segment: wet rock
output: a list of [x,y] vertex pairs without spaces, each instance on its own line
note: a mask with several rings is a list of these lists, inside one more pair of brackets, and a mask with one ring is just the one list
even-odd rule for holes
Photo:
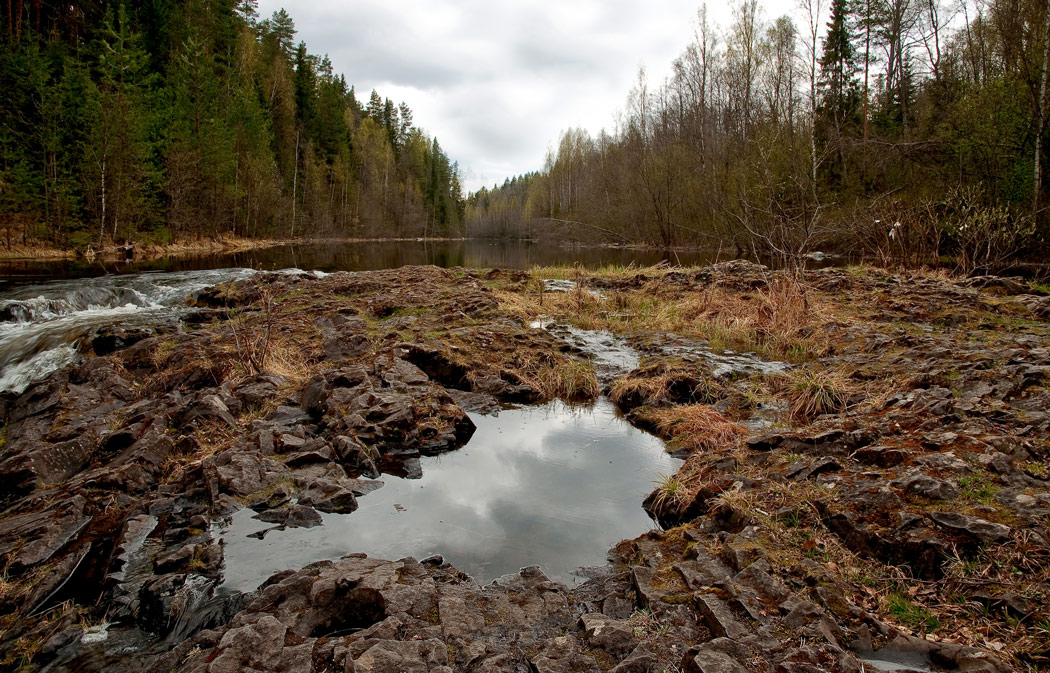
[[322,512],[333,513],[348,513],[357,509],[357,501],[352,491],[336,481],[322,478],[312,481],[299,495],[299,504],[310,506]]
[[333,439],[333,447],[341,463],[353,473],[371,478],[379,478],[379,472],[375,460],[378,456],[376,451],[371,450],[359,441],[353,438],[341,435]]
[[92,351],[98,356],[107,355],[131,346],[154,335],[154,330],[146,327],[133,328],[118,326],[111,326],[98,329],[91,341]]
[[313,508],[298,504],[285,506],[280,508],[267,510],[253,516],[253,518],[270,523],[275,523],[288,528],[309,528],[323,524],[321,516]]
[[985,544],[998,544],[1011,538],[1011,530],[1009,526],[995,523],[976,517],[954,512],[931,512],[927,515],[940,526],[948,530],[965,534]]
[[7,567],[11,573],[18,574],[29,568],[48,561],[68,545],[74,542],[92,520],[87,501],[82,496],[76,496],[63,502],[55,503],[50,511],[27,513],[8,517],[0,522],[0,556],[10,554]]

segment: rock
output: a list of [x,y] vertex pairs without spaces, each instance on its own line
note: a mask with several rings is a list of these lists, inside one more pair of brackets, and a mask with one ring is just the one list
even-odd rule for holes
[[890,483],[895,487],[902,489],[906,495],[917,496],[934,500],[952,500],[959,496],[958,489],[949,482],[935,478],[921,472],[913,471],[903,477]]
[[305,412],[315,419],[320,419],[324,414],[330,389],[325,377],[321,374],[316,374],[307,384],[302,391],[300,399],[300,405]]
[[98,356],[104,356],[129,347],[141,341],[154,335],[154,330],[146,327],[135,328],[118,326],[107,326],[96,331],[91,341],[92,351]]
[[286,428],[290,428],[298,424],[307,423],[312,420],[310,415],[304,412],[301,408],[281,405],[266,418],[278,425]]
[[215,468],[219,486],[225,492],[235,496],[248,496],[275,486],[286,477],[287,469],[269,458],[245,453],[234,453],[222,455],[223,462],[215,462]]
[[320,515],[312,508],[300,504],[296,504],[274,509],[270,509],[255,515],[251,518],[270,523],[275,523],[290,528],[308,528],[320,525],[324,522]]
[[447,648],[442,641],[435,639],[422,641],[409,641],[381,640],[363,653],[352,664],[348,661],[347,670],[353,670],[359,673],[426,673],[448,664]]
[[286,383],[285,377],[272,374],[263,374],[250,378],[236,387],[233,392],[246,408],[253,409],[258,409],[275,399],[278,389]]
[[192,425],[198,425],[204,422],[214,422],[222,424],[234,429],[238,427],[237,422],[226,405],[217,395],[211,394],[202,396],[196,403],[189,406],[183,411],[179,420],[180,424],[185,426]]
[[311,506],[322,512],[335,513],[348,513],[357,509],[357,502],[353,492],[334,480],[321,478],[313,481],[299,494],[299,504]]
[[723,652],[705,646],[696,651],[690,650],[683,659],[681,665],[684,673],[750,673],[744,665]]
[[208,673],[240,673],[245,670],[267,671],[272,670],[273,665],[281,659],[282,650],[285,644],[286,626],[272,616],[266,614],[253,623],[237,628],[231,629],[224,634],[216,649],[217,655],[208,667]]
[[749,633],[736,619],[726,604],[714,595],[698,593],[694,598],[694,602],[704,621],[714,637],[727,637],[733,639],[741,638]]
[[955,512],[931,512],[927,515],[940,526],[951,531],[963,533],[985,544],[995,544],[1003,542],[1011,538],[1011,530],[1008,526],[987,521],[983,519]]
[[583,638],[590,647],[603,650],[611,655],[617,661],[621,660],[633,651],[638,644],[638,640],[634,635],[632,629],[624,623],[601,614],[588,613],[581,616],[578,624],[583,631]]
[[621,662],[610,670],[610,673],[662,673],[667,670],[666,666],[651,652],[644,645],[640,645],[626,658]]
[[333,441],[333,446],[339,459],[350,471],[359,475],[371,478],[378,478],[380,474],[375,461],[379,453],[367,447],[357,440],[340,434]]

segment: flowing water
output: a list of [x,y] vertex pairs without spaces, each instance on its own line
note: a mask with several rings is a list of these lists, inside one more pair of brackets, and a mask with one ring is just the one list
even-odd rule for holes
[[238,511],[216,531],[223,538],[226,566],[225,589],[249,592],[276,571],[359,552],[380,558],[426,557],[436,553],[481,583],[537,563],[549,577],[571,584],[582,566],[604,565],[608,549],[621,539],[634,537],[654,526],[640,505],[659,474],[672,474],[681,463],[666,453],[662,441],[627,424],[608,400],[601,399],[590,407],[571,406],[557,401],[545,405],[503,410],[498,417],[471,415],[478,429],[465,447],[445,455],[422,459],[422,478],[413,480],[383,475],[384,487],[359,498],[359,509],[349,514],[323,514],[323,526],[270,531],[261,540],[251,535],[273,527],[254,518],[252,509]]
[[152,325],[176,319],[187,310],[185,300],[193,292],[215,284],[247,276],[252,271],[245,269],[220,269],[172,273],[142,273],[82,279],[67,279],[11,288],[0,297],[0,390],[23,391],[27,385],[50,372],[78,361],[82,340],[99,328],[117,325],[131,327]]

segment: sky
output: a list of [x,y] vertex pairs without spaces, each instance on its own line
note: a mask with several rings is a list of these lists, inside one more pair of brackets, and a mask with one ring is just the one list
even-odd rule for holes
[[[450,158],[459,163],[462,186],[467,193],[542,167],[547,147],[555,147],[564,129],[581,126],[593,135],[603,128],[611,131],[641,68],[645,68],[650,85],[661,83],[670,72],[671,64],[693,38],[699,4],[696,0],[405,0],[259,0],[260,19],[285,6],[295,23],[298,40],[305,40],[310,53],[330,56],[335,73],[343,73],[364,104],[373,88],[384,98],[407,103],[414,113],[414,122],[437,139]],[[796,12],[794,0],[758,0],[765,20]],[[708,5],[709,22],[728,27],[733,0],[716,0]]]

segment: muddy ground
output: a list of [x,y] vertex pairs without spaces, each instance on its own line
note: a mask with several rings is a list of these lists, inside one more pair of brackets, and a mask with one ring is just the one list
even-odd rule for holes
[[[990,278],[961,281],[933,274],[898,274],[867,268],[784,274],[742,261],[701,269],[475,271],[415,267],[368,273],[266,274],[190,297],[197,309],[183,322],[150,329],[107,329],[85,345],[85,362],[0,400],[4,440],[0,455],[0,556],[0,666],[3,670],[166,671],[453,671],[784,672],[898,669],[981,671],[1034,670],[1050,664],[1047,516],[1050,512],[1050,298],[1018,281]],[[421,457],[459,448],[474,430],[467,412],[562,398],[581,401],[608,394],[633,423],[659,434],[686,460],[679,473],[662,478],[643,505],[665,529],[617,545],[590,581],[570,590],[531,568],[483,587],[439,558],[380,560],[356,555],[274,575],[254,593],[211,594],[226,567],[212,524],[247,506],[276,527],[316,526],[320,512],[352,512],[382,473],[412,475]],[[611,330],[642,353],[638,368],[626,374],[610,371],[579,337],[579,330]]]

